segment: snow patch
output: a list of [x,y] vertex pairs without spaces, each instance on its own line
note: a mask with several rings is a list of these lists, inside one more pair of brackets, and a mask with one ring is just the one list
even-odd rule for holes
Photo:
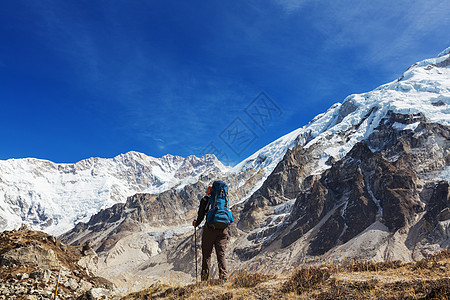
[[391,126],[395,129],[399,131],[407,130],[411,130],[414,131],[420,123],[421,122],[417,122],[410,124],[405,124],[397,122],[396,122]]
[[446,55],[450,53],[450,47],[446,48],[445,50],[438,54],[438,57],[441,57]]
[[446,180],[444,181],[450,182],[450,166],[448,166],[434,179],[438,181],[442,180]]

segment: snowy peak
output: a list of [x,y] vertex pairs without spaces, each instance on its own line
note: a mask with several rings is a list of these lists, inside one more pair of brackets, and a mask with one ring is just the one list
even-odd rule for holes
[[377,123],[388,111],[392,111],[396,113],[411,114],[422,112],[430,121],[446,125],[450,125],[450,113],[449,109],[450,89],[450,55],[444,51],[440,57],[424,60],[413,65],[398,79],[392,82],[383,85],[370,92],[350,95],[344,101],[342,105],[337,104],[330,108],[328,112],[313,121],[307,127],[319,127],[323,131],[335,126],[342,130],[350,125],[358,124],[362,118],[375,108],[379,111],[376,119]]
[[[409,260],[422,254],[409,251],[416,246],[426,251],[449,247],[449,217],[447,213],[449,201],[448,177],[450,140],[450,54],[448,51],[436,58],[424,60],[413,65],[397,80],[383,85],[370,92],[348,96],[342,104],[338,103],[303,127],[271,144],[275,148],[285,140],[291,141],[292,149],[286,149],[285,155],[258,190],[243,204],[238,227],[248,234],[236,244],[234,251],[243,261],[256,257],[255,261],[262,261],[265,250],[273,263],[279,255],[279,261],[282,265],[288,260],[299,263],[309,256],[333,254],[332,259],[359,257],[363,259],[394,259]],[[261,154],[270,152],[270,149],[263,149],[239,166],[250,165],[257,161]],[[383,229],[374,234],[373,228]]]
[[0,229],[12,229],[25,223],[37,229],[44,230],[53,234],[58,234],[70,229],[79,221],[86,221],[94,214],[103,208],[109,207],[118,202],[125,202],[128,197],[138,193],[159,193],[174,187],[182,186],[197,181],[199,176],[204,174],[225,172],[229,169],[221,164],[214,155],[206,155],[200,158],[193,156],[185,158],[179,156],[167,155],[160,158],[154,158],[138,152],[129,152],[107,159],[95,157],[83,160],[73,164],[58,164],[48,161],[31,158],[0,161],[0,225]]

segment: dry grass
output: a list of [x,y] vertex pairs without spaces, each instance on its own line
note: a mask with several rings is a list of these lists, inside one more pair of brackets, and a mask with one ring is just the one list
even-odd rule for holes
[[250,273],[245,271],[235,274],[232,281],[232,286],[235,288],[251,288],[255,287],[261,283],[265,282],[269,280],[272,280],[276,278],[275,276],[265,274],[257,273]]
[[161,285],[155,285],[144,291],[128,295],[125,299],[266,299],[450,299],[450,250],[444,250],[438,254],[424,259],[418,262],[404,263],[398,261],[378,262],[355,262],[344,265],[328,265],[299,267],[286,278],[254,272],[237,272],[233,274],[230,282],[226,283],[216,280],[180,287]]
[[281,290],[285,293],[291,292],[295,292],[297,294],[301,294],[309,291],[319,286],[324,284],[325,281],[331,277],[331,273],[328,267],[324,266],[322,267],[313,267],[301,268],[297,269],[294,273],[283,285]]

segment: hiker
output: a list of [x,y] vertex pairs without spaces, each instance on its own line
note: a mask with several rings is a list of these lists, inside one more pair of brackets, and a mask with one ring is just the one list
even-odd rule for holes
[[214,181],[213,185],[208,187],[205,195],[200,201],[197,219],[194,219],[193,224],[194,227],[198,227],[201,223],[206,215],[206,222],[203,228],[202,239],[202,263],[201,280],[205,281],[209,279],[209,273],[211,258],[213,247],[215,247],[219,271],[219,278],[227,282],[227,270],[225,256],[226,248],[229,236],[228,231],[228,226],[233,220],[232,214],[229,208],[228,192],[227,185],[222,181]]

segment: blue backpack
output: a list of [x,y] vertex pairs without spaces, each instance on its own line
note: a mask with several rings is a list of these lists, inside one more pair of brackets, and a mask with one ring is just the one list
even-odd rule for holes
[[207,214],[206,221],[207,227],[215,229],[224,229],[233,222],[233,218],[231,210],[229,208],[228,189],[226,183],[222,181],[215,181],[212,186],[209,205],[209,210]]

